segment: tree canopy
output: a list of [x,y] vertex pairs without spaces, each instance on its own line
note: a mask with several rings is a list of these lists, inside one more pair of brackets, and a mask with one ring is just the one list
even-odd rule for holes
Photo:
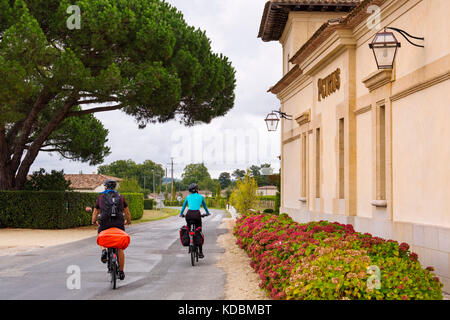
[[[31,165],[41,151],[59,152],[64,157],[75,160],[88,162],[92,165],[99,164],[110,151],[105,145],[107,132],[93,114],[100,112],[119,110],[134,118],[141,129],[150,123],[163,122],[175,119],[189,126],[196,121],[209,122],[214,118],[225,115],[234,105],[235,71],[226,57],[212,52],[210,41],[203,31],[187,25],[181,12],[162,0],[0,0],[0,132],[0,189],[22,189]],[[80,8],[81,29],[69,29],[66,22],[70,17],[66,10],[73,4]]]
[[136,164],[133,160],[129,159],[130,160],[119,160],[107,165],[103,165],[98,167],[98,173],[101,174],[109,175],[125,179],[135,180],[141,189],[147,189],[152,191],[150,192],[156,192],[153,189],[153,178],[155,182],[155,189],[160,184],[160,180],[164,175],[165,171],[161,164],[157,164],[150,160],[146,160],[141,164]]

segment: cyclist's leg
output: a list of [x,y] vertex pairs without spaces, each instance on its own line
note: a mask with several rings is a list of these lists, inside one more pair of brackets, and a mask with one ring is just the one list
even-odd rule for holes
[[[103,247],[101,247],[102,252],[101,255],[101,261],[102,263],[106,263],[107,261],[107,248]],[[102,231],[106,229],[107,229],[106,226],[99,224],[98,230],[98,234]]]
[[122,271],[124,271],[125,259],[125,257],[124,250],[119,249],[118,252],[119,265],[119,269]]

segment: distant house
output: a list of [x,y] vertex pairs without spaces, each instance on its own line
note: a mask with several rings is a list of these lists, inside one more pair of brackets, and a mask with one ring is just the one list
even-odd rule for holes
[[74,191],[81,192],[101,192],[105,190],[103,184],[105,180],[114,180],[118,182],[117,188],[119,186],[119,182],[123,180],[120,178],[99,174],[65,174],[65,179],[72,181],[70,186]]
[[268,185],[270,186],[264,186],[260,187],[257,189],[258,195],[263,196],[272,196],[276,195],[277,189],[277,187],[272,185]]

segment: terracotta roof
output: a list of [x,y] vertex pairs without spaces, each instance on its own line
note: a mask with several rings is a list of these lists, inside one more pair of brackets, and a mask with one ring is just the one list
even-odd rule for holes
[[298,64],[302,59],[310,54],[325,40],[337,29],[349,29],[353,28],[359,24],[367,18],[371,14],[365,9],[370,5],[376,5],[380,6],[387,0],[362,0],[360,4],[346,16],[337,24],[332,24],[324,23],[298,51],[294,55],[289,61],[290,63]]
[[294,80],[299,76],[302,74],[302,70],[300,69],[299,65],[295,65],[290,71],[283,76],[283,78],[278,81],[275,85],[271,87],[268,91],[274,94],[278,94],[280,92],[285,88]]
[[[332,24],[324,23],[292,57],[288,62],[295,64],[296,67],[299,67],[298,64],[313,52],[335,31],[339,29],[350,29],[355,27],[366,19],[371,14],[367,12],[367,7],[371,5],[376,5],[380,6],[387,0],[362,0],[360,4],[344,17],[336,24]],[[297,69],[294,67],[276,84],[267,91],[277,94],[285,88],[303,72],[300,68]]]
[[122,181],[122,179],[120,178],[99,174],[65,174],[65,179],[71,181],[70,187],[77,190],[93,190],[103,184],[105,180],[109,180]]
[[349,12],[359,5],[362,0],[283,0],[271,0],[266,2],[260,26],[258,37],[265,41],[279,40],[283,32],[290,12],[293,11],[324,11],[345,12]]

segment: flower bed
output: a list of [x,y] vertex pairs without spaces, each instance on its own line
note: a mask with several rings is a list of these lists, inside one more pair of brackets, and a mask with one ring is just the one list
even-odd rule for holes
[[442,299],[441,284],[439,280],[432,272],[432,267],[422,268],[415,253],[409,251],[409,244],[386,240],[367,234],[355,232],[352,225],[346,225],[324,221],[298,224],[285,214],[279,216],[255,214],[257,215],[245,215],[237,220],[234,232],[239,246],[246,251],[252,260],[251,265],[261,278],[260,286],[274,299],[426,299]]

